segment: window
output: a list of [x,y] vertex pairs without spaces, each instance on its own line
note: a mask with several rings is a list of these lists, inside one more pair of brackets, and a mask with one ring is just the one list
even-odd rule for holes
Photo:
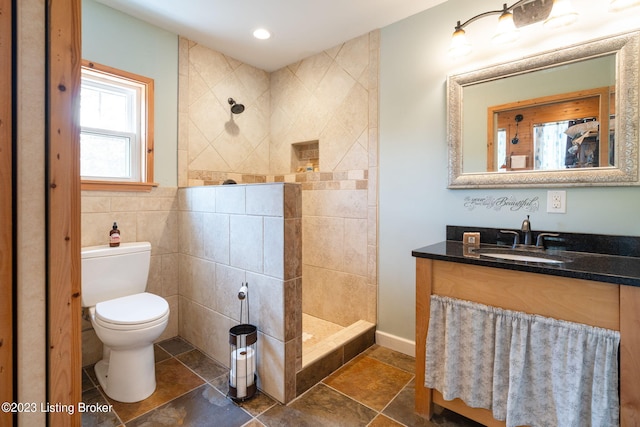
[[149,190],[154,185],[153,180],[153,80],[148,78],[83,60],[81,75],[80,130],[80,165],[83,190]]

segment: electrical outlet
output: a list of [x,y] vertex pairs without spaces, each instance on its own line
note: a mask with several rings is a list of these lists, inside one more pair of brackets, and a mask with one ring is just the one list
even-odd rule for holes
[[566,213],[566,191],[547,191],[547,213]]

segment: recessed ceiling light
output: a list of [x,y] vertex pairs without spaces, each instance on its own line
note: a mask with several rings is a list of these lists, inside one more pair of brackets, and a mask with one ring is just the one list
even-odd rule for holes
[[263,28],[258,28],[253,32],[253,36],[258,39],[263,40],[270,39],[271,35],[269,31]]

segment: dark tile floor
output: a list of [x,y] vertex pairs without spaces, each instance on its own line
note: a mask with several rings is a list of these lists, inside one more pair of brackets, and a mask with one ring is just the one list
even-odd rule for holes
[[383,427],[406,426],[475,427],[480,425],[444,409],[429,422],[414,414],[414,358],[376,345],[361,354],[287,405],[282,405],[258,391],[253,399],[237,404],[227,398],[228,382],[227,369],[179,338],[174,338],[155,345],[157,389],[147,400],[130,404],[112,401],[104,395],[96,380],[92,366],[83,369],[83,401],[88,404],[112,404],[113,410],[107,413],[83,413],[82,426],[128,426],[153,427],[158,426],[273,427],[334,426],[338,427],[359,426]]

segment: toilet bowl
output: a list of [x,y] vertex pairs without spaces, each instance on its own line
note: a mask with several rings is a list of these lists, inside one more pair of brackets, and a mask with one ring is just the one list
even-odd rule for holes
[[156,386],[153,342],[162,334],[168,323],[170,310],[167,301],[162,297],[145,292],[150,260],[150,243],[138,243],[124,244],[117,248],[106,246],[82,248],[82,293],[83,306],[88,308],[90,321],[98,337],[103,344],[103,358],[95,366],[95,372],[100,385],[108,396],[117,401],[130,403],[143,400],[151,395],[155,390]]
[[[166,327],[169,317],[168,303],[161,297],[148,293],[141,293],[99,303],[90,309],[91,322],[98,337],[103,344],[103,359],[97,363],[94,369],[100,385],[109,397],[120,402],[134,402],[142,400],[151,395],[156,389],[153,343],[162,333]],[[142,314],[139,308],[144,308]]]

